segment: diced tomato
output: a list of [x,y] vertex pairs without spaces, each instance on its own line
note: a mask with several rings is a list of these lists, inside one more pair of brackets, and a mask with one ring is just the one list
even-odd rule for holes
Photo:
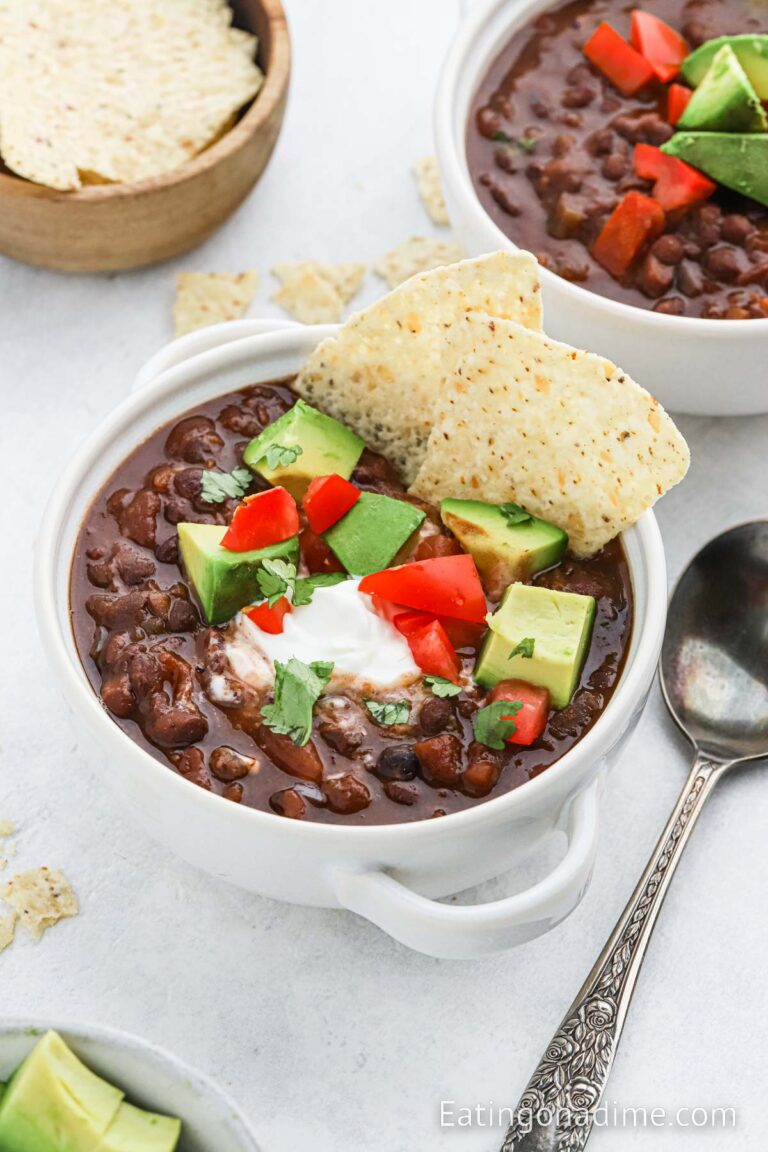
[[301,552],[310,574],[336,572],[345,572],[344,567],[337,559],[329,546],[322,537],[313,532],[310,528],[305,528],[300,535],[300,542]]
[[392,622],[397,629],[402,635],[407,637],[413,633],[426,627],[437,619],[436,617],[424,612],[407,610],[399,612],[392,618]]
[[360,497],[362,491],[336,473],[325,476],[312,479],[302,501],[302,505],[312,530],[318,534],[324,532],[344,516]]
[[499,683],[493,690],[489,699],[490,704],[499,701],[516,701],[522,704],[521,709],[510,716],[518,727],[515,733],[506,738],[506,742],[521,745],[529,745],[536,741],[541,735],[546,725],[550,704],[549,691],[545,688],[533,685],[521,680],[507,680]]
[[374,597],[374,605],[379,613],[391,621],[402,634],[406,636],[437,619],[444,629],[452,645],[456,648],[477,647],[486,629],[485,623],[481,624],[438,616],[429,613],[409,610]]
[[458,656],[439,621],[434,620],[425,626],[407,633],[406,637],[415,662],[425,674],[442,677],[455,683],[458,682],[461,666]]
[[284,631],[284,617],[293,610],[291,603],[284,595],[274,605],[270,606],[267,601],[244,610],[246,616],[264,632],[272,634],[279,634]]
[[359,591],[408,607],[451,618],[479,623],[484,621],[487,610],[485,598],[475,562],[468,553],[413,562],[364,577],[359,586]]
[[636,144],[633,156],[633,163],[636,173],[644,178],[654,180],[653,197],[665,211],[673,211],[691,206],[704,200],[713,194],[717,185],[690,165],[676,157],[665,154],[660,148],[646,144]]
[[655,15],[636,9],[631,12],[631,43],[649,64],[658,79],[666,83],[673,79],[679,72],[683,61],[690,51],[689,45],[675,29]]
[[690,100],[693,93],[690,89],[680,84],[675,83],[671,84],[667,92],[667,101],[666,114],[668,122],[673,126],[677,125]]
[[583,48],[584,55],[625,95],[630,97],[654,78],[654,72],[648,61],[625,40],[607,22],[601,22]]
[[596,260],[614,276],[618,278],[624,275],[635,261],[647,244],[660,235],[664,228],[665,216],[663,208],[653,199],[634,190],[627,193],[607,219],[593,247],[593,254]]
[[236,509],[228,529],[221,541],[221,546],[229,550],[241,552],[260,549],[287,539],[297,534],[299,527],[298,509],[292,496],[281,486],[247,497]]

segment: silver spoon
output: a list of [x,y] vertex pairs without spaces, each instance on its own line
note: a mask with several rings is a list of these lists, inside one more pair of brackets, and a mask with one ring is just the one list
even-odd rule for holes
[[577,1152],[587,1144],[611,1069],[641,964],[663,901],[693,827],[716,783],[736,766],[768,756],[768,521],[756,521],[731,529],[709,542],[693,559],[677,584],[671,602],[660,667],[661,687],[670,712],[695,749],[692,771],[649,863],[605,947],[539,1063],[517,1107],[501,1152]]

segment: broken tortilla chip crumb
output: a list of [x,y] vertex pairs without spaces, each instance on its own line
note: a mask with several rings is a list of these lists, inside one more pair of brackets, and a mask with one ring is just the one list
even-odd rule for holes
[[177,293],[173,311],[176,337],[204,327],[240,318],[245,314],[258,287],[258,272],[251,270],[238,274],[195,272],[180,272],[177,279]]
[[15,913],[9,913],[5,914],[0,914],[0,953],[4,951],[13,941],[15,935],[16,917]]
[[390,288],[394,288],[416,274],[461,261],[463,253],[457,244],[433,238],[421,237],[412,237],[403,241],[396,247],[381,257],[374,267],[375,272],[386,281]]
[[61,870],[44,866],[16,874],[0,888],[0,899],[9,904],[23,926],[35,940],[39,940],[46,930],[63,919],[75,916],[79,910],[75,895]]
[[448,226],[450,223],[443,193],[437,161],[434,156],[428,156],[417,160],[411,168],[416,179],[418,191],[423,204],[432,221],[439,226]]
[[366,270],[366,264],[357,262],[330,263],[311,260],[292,262],[284,262],[276,265],[270,270],[281,282],[281,287],[271,298],[287,312],[303,323],[330,323],[340,321],[345,306],[360,289]]

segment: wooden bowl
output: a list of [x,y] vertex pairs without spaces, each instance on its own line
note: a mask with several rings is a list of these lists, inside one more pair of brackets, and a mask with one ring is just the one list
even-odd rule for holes
[[197,246],[225,221],[243,201],[262,174],[276,142],[284,116],[290,73],[291,48],[285,14],[280,0],[231,0],[237,25],[255,33],[259,39],[258,62],[265,74],[265,84],[237,123],[215,143],[184,165],[160,176],[137,183],[91,186],[70,193],[53,190],[0,171],[0,252],[27,263],[68,272],[95,272],[132,268],[160,262]]

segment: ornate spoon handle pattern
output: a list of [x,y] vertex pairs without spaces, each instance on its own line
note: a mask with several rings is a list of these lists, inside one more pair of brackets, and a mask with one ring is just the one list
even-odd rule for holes
[[682,852],[709,793],[728,765],[715,764],[699,755],[667,825],[639,883],[598,960],[549,1045],[520,1100],[500,1152],[581,1152],[590,1136],[599,1102],[605,1088],[640,968],[658,913]]

